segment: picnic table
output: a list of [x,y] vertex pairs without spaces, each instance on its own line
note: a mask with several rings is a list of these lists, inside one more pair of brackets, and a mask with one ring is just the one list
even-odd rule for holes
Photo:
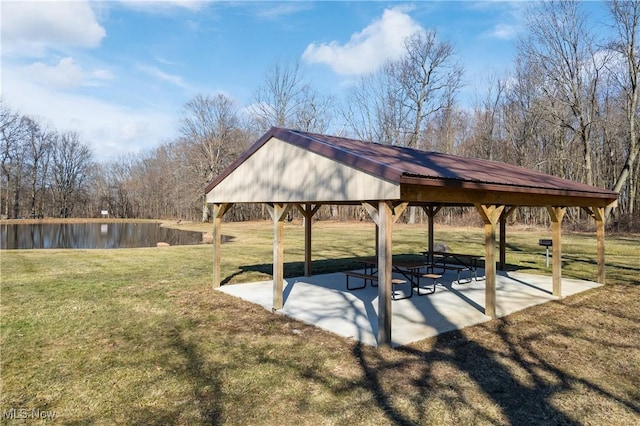
[[457,274],[457,282],[462,284],[461,277],[461,273],[468,273],[468,278],[463,282],[466,283],[471,282],[473,279],[478,280],[477,272],[478,266],[478,260],[482,258],[482,256],[469,254],[434,251],[434,252],[425,251],[421,253],[427,257],[430,270],[432,273],[439,269],[443,275],[446,270],[454,270]]
[[[392,285],[410,284],[410,291],[408,295],[400,298],[396,296],[395,291],[392,294],[392,300],[398,300],[412,297],[414,288],[416,288],[419,296],[435,292],[436,280],[442,277],[440,274],[435,274],[431,272],[422,273],[420,270],[429,266],[426,262],[422,261],[392,259],[392,271],[401,275],[407,280],[397,279],[392,279]],[[377,278],[378,260],[376,257],[368,257],[360,259],[364,266],[364,273],[350,272],[345,272],[347,279],[347,287],[349,290],[363,288],[366,286],[366,282],[370,281],[373,287],[377,286],[378,276]],[[364,285],[356,288],[349,287],[348,277],[362,278],[364,281]],[[422,287],[420,282],[421,278],[432,279],[431,288]],[[421,290],[428,290],[422,293]]]

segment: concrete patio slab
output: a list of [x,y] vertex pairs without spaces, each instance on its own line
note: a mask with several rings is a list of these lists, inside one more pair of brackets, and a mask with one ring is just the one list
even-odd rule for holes
[[[346,290],[345,277],[342,272],[308,277],[289,278],[285,280],[283,309],[276,312],[371,346],[377,346],[378,310],[378,288],[369,286],[359,290]],[[458,284],[452,270],[438,280],[436,293],[419,297],[415,291],[410,299],[392,301],[392,346],[399,346],[491,320],[484,313],[485,281],[481,280]],[[498,318],[535,305],[558,299],[552,295],[552,278],[516,272],[498,273],[496,285],[496,311]],[[222,286],[218,290],[272,310],[272,280],[259,282]],[[598,287],[598,283],[582,280],[562,278],[562,295],[567,296]],[[479,276],[484,275],[483,271],[479,270]]]

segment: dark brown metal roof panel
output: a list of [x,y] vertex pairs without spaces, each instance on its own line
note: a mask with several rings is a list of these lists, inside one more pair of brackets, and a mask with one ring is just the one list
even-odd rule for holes
[[[481,159],[464,157],[454,155],[361,141],[345,138],[291,131],[297,135],[327,144],[335,149],[334,159],[341,162],[348,155],[368,160],[361,165],[364,170],[382,177],[397,178],[398,173],[403,177],[430,178],[440,180],[470,182],[530,188],[537,188],[554,190],[604,193],[617,198],[617,193],[588,185],[505,163]],[[394,171],[386,176],[381,175],[376,171],[381,166]]]
[[206,187],[207,193],[237,167],[270,139],[274,137],[286,142],[395,183],[420,181],[424,185],[444,183],[448,185],[465,182],[490,185],[497,188],[501,187],[522,188],[523,193],[529,188],[566,193],[588,193],[602,197],[616,199],[618,194],[611,191],[504,163],[408,148],[361,141],[335,136],[325,135],[273,127],[235,162]]

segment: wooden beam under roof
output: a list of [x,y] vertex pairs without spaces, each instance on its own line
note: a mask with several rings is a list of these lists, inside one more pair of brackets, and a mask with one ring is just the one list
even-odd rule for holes
[[534,191],[528,192],[524,189],[506,191],[502,188],[489,185],[474,188],[443,186],[427,186],[415,184],[402,184],[400,190],[400,199],[411,204],[430,203],[437,203],[473,206],[479,204],[491,205],[492,204],[518,206],[531,206],[544,207],[548,205],[565,205],[575,207],[604,207],[617,204],[616,200],[609,197],[590,196],[589,194],[564,193],[560,191],[553,192],[547,191]]

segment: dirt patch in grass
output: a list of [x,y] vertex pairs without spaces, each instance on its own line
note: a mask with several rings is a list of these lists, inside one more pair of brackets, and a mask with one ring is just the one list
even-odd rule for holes
[[[380,350],[355,343],[210,289],[212,246],[195,246],[110,250],[43,250],[3,251],[0,255],[1,279],[1,379],[0,410],[33,409],[55,411],[59,423],[126,424],[501,424],[637,424],[640,420],[640,268],[636,259],[640,240],[624,237],[607,239],[608,286],[554,302],[548,303],[493,321],[392,350]],[[223,247],[222,276],[229,284],[269,278],[273,228],[267,223],[224,224],[223,232],[235,238]],[[373,253],[373,224],[314,223],[314,268],[348,267],[348,259]],[[565,235],[566,276],[591,279],[596,275],[594,237],[585,234]],[[510,234],[508,259],[510,267],[546,273],[543,251],[536,245],[540,232],[516,231]],[[473,228],[440,228],[436,240],[446,241],[456,251],[482,250],[482,230]],[[296,223],[285,226],[285,274],[298,275],[303,257],[302,227]],[[421,227],[399,225],[394,232],[394,253],[419,253],[425,245],[426,231]]]

